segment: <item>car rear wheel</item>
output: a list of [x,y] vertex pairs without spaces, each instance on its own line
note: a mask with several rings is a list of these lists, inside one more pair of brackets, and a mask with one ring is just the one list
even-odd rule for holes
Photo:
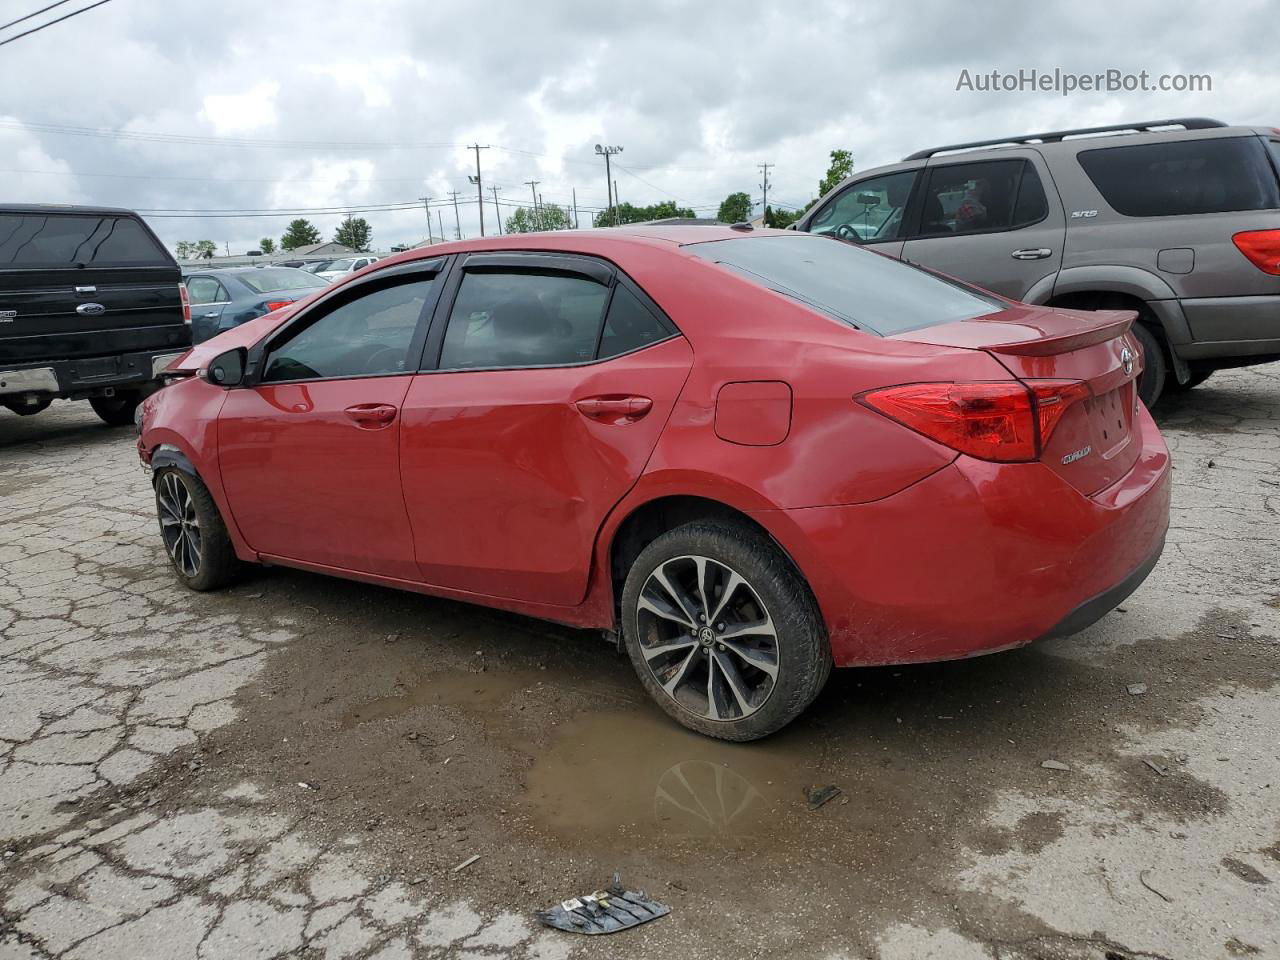
[[215,503],[204,484],[198,478],[174,468],[159,471],[155,480],[156,503],[161,535],[168,557],[179,579],[188,587],[197,591],[214,590],[229,584],[238,572],[240,564]]
[[1142,322],[1133,324],[1133,331],[1143,349],[1143,371],[1139,377],[1138,390],[1140,398],[1149,410],[1159,398],[1165,387],[1167,372],[1167,363],[1162,345],[1154,334]]
[[96,414],[107,424],[113,426],[124,426],[133,424],[135,411],[142,395],[132,392],[118,392],[110,397],[93,397],[89,399],[90,405]]
[[634,667],[647,691],[668,714],[690,729],[719,739],[743,741],[764,737],[786,726],[814,700],[829,675],[831,660],[824,624],[808,587],[778,546],[748,525],[716,520],[685,524],[658,537],[641,552],[627,576],[622,603],[624,641]]

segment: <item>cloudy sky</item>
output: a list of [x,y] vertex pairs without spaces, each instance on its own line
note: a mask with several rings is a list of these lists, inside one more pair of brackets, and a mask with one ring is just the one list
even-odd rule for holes
[[[849,148],[861,170],[931,145],[1040,130],[1177,116],[1211,116],[1242,124],[1277,124],[1276,2],[1184,5],[1077,1],[1063,3],[855,2],[712,0],[487,0],[366,0],[344,3],[286,0],[116,0],[0,48],[0,201],[110,204],[141,209],[166,243],[208,238],[238,254],[282,233],[288,216],[191,217],[186,211],[260,211],[408,205],[408,209],[368,212],[376,248],[426,238],[422,196],[443,204],[457,190],[462,234],[478,234],[473,155],[463,144],[481,143],[484,180],[505,204],[528,201],[532,179],[545,201],[567,204],[575,191],[583,224],[606,200],[604,165],[593,144],[623,145],[614,173],[621,200],[639,204],[671,198],[708,216],[734,190],[760,197],[758,163],[772,163],[770,200],[797,207],[813,197],[832,148]],[[1106,71],[1211,75],[1211,92],[957,92],[960,75],[1057,69],[1079,74]],[[24,16],[50,0],[0,0],[0,24]],[[57,9],[0,32],[1,40],[92,0],[65,0]],[[310,215],[328,240],[340,216]],[[493,194],[486,192],[486,226],[494,228]],[[447,234],[455,230],[451,203],[442,209]]]

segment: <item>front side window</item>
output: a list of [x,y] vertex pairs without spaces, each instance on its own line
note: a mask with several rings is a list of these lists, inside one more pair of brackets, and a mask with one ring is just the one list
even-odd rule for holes
[[836,234],[842,238],[864,243],[900,239],[903,234],[903,216],[917,173],[913,171],[903,171],[863,181],[850,186],[817,214],[807,228],[809,232],[817,234]]
[[171,258],[136,220],[128,217],[62,214],[0,214],[0,267],[60,267],[81,265],[171,264]]
[[469,369],[503,367],[554,366],[587,362],[594,359],[609,288],[582,275],[543,270],[522,271],[478,269],[466,271],[449,317],[439,364],[440,369]]
[[366,377],[404,372],[407,368],[408,351],[435,278],[403,282],[370,291],[358,290],[354,297],[330,309],[303,329],[271,349],[266,362],[264,381],[275,382],[305,379]]
[[190,302],[194,305],[202,305],[229,300],[218,281],[211,277],[190,277],[186,281]]
[[1265,148],[1257,137],[1195,139],[1089,150],[1078,154],[1079,163],[1108,204],[1123,216],[1152,217],[1273,209],[1280,207],[1280,197],[1275,170],[1268,161]]
[[[943,166],[931,169],[923,197],[920,236],[935,236],[1008,230],[1043,218],[1048,211],[1043,189],[1033,167],[1023,159],[1010,159]],[[1020,188],[1024,180],[1028,180],[1019,210]]]

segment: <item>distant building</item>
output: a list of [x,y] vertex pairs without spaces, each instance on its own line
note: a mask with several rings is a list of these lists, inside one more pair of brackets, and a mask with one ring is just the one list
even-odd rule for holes
[[292,259],[309,258],[315,258],[325,256],[334,258],[354,255],[358,252],[342,244],[335,242],[326,242],[301,246],[285,252]]

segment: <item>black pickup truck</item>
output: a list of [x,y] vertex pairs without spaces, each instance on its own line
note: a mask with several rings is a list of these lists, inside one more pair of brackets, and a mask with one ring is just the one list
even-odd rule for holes
[[88,399],[95,412],[110,425],[130,424],[138,402],[160,386],[159,373],[191,344],[190,308],[177,263],[138,214],[127,210],[69,206],[0,204],[0,404],[23,416],[41,411],[55,398]]

